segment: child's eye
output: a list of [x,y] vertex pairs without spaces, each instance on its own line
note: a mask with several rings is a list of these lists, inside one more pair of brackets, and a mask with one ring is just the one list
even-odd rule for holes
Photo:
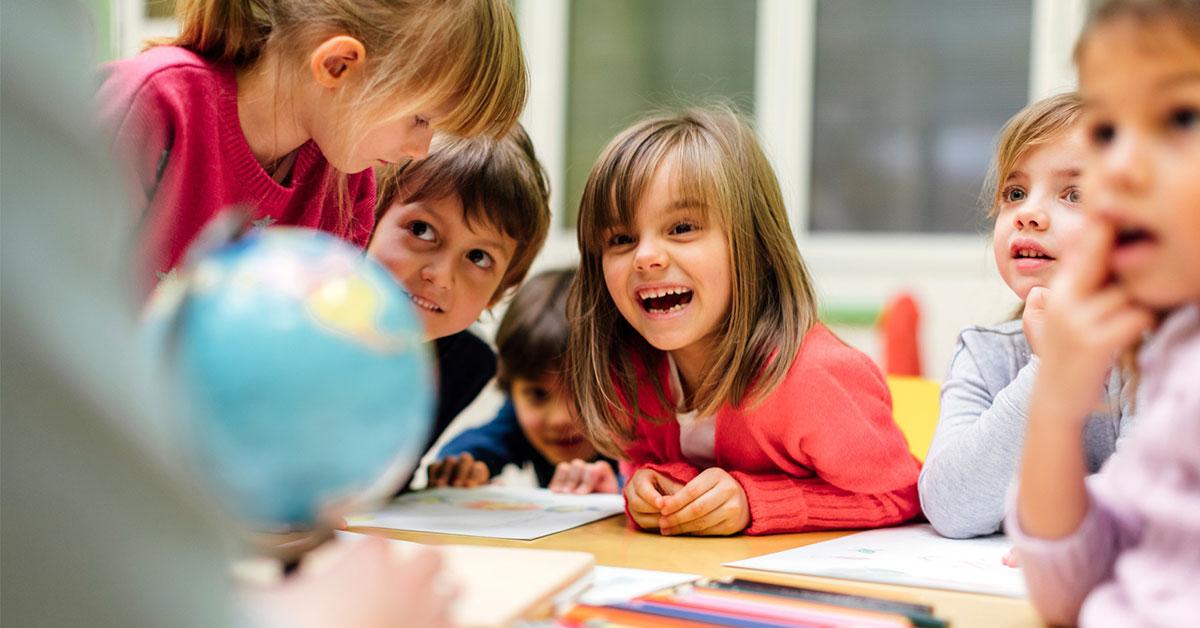
[[1024,189],[1017,186],[1012,186],[1005,189],[1002,195],[1002,199],[1006,202],[1012,203],[1013,202],[1019,202],[1025,200],[1026,196]]
[[700,230],[700,228],[697,224],[687,221],[678,223],[671,227],[669,233],[672,235],[680,235]]
[[418,115],[414,117],[414,126],[421,128],[427,127],[429,124],[429,120],[422,116]]
[[1172,128],[1182,130],[1188,130],[1192,128],[1196,125],[1198,116],[1196,108],[1182,107],[1172,111],[1169,116],[1169,123]]
[[1074,187],[1070,187],[1065,193],[1063,197],[1066,201],[1073,204],[1077,204],[1081,202],[1081,193],[1079,188]]
[[1113,124],[1106,122],[1098,122],[1093,125],[1089,132],[1089,136],[1092,142],[1099,146],[1104,146],[1110,144],[1114,139],[1116,135],[1116,130]]
[[484,251],[479,249],[474,249],[469,251],[466,256],[468,260],[477,266],[484,269],[491,269],[494,265],[494,261],[491,255]]
[[627,234],[618,233],[610,236],[607,241],[607,244],[611,247],[625,246],[633,243],[633,238]]
[[407,228],[414,237],[422,240],[431,242],[436,240],[436,233],[431,225],[423,221],[417,220],[409,224]]
[[525,394],[528,400],[537,404],[545,403],[550,397],[550,392],[546,389],[539,386],[526,388]]

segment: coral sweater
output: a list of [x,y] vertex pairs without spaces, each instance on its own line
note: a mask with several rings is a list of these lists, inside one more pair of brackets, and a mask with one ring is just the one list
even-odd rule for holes
[[222,209],[235,205],[247,206],[260,224],[306,226],[327,231],[364,246],[373,226],[374,178],[370,170],[347,177],[347,216],[339,208],[336,173],[313,140],[298,147],[286,186],[275,181],[257,161],[243,133],[238,113],[236,76],[233,67],[210,62],[183,48],[162,46],[105,66],[103,82],[97,95],[100,121],[113,138],[115,155],[122,160],[134,210],[141,213],[139,280],[147,289],[155,283],[155,273],[171,270],[206,223]]
[[[867,356],[843,343],[820,323],[808,331],[785,378],[766,398],[749,407],[722,406],[715,415],[715,465],[729,472],[745,491],[751,516],[746,534],[764,534],[846,528],[871,528],[901,523],[917,516],[920,510],[916,486],[920,467],[893,418],[890,394],[880,371]],[[686,484],[702,471],[689,463],[681,452],[679,423],[662,406],[648,378],[640,378],[639,405],[646,414],[671,419],[659,422],[639,419],[634,442],[626,449],[625,477],[640,469],[649,468]],[[669,364],[664,357],[657,369],[660,381],[667,382]]]

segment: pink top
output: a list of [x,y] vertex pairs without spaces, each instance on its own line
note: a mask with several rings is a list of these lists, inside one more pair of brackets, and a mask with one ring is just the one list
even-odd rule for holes
[[1089,511],[1077,530],[1068,537],[1054,540],[1031,538],[1022,533],[1015,512],[1010,512],[1006,527],[1018,550],[1032,601],[1044,618],[1052,623],[1125,626],[1143,625],[1168,626],[1194,625],[1200,615],[1200,376],[1200,305],[1192,304],[1172,314],[1138,356],[1142,374],[1138,424],[1123,445],[1088,482]]
[[155,273],[172,270],[203,226],[219,211],[232,205],[245,205],[262,224],[305,226],[329,231],[362,247],[373,229],[374,173],[369,170],[347,177],[347,210],[339,210],[336,172],[312,140],[298,148],[287,186],[279,184],[257,162],[243,133],[238,115],[236,76],[232,66],[212,63],[183,48],[158,46],[129,59],[108,63],[97,97],[101,122],[113,136],[115,153],[126,162],[125,172],[133,198],[133,210],[142,214],[139,229],[141,284],[148,289],[155,283]]

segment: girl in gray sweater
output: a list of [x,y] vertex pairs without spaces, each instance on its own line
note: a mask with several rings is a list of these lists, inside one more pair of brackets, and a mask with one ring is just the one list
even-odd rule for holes
[[[1016,477],[1026,425],[1030,395],[1038,368],[1037,352],[1046,286],[1057,269],[1059,256],[1073,245],[1084,224],[1078,186],[1084,159],[1085,135],[1078,122],[1081,101],[1075,92],[1037,101],[1014,116],[1003,129],[987,187],[993,191],[988,217],[995,219],[993,246],[998,268],[1006,283],[1023,302],[1020,318],[997,325],[962,330],[942,389],[939,422],[918,483],[922,508],[935,529],[946,537],[963,538],[997,533],[1003,520],[1006,491]],[[1131,408],[1120,368],[1111,369],[1104,394],[1083,433],[1088,472],[1096,472],[1128,432]]]

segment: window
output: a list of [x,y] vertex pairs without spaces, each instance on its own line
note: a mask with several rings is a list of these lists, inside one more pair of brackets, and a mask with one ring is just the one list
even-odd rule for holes
[[573,0],[570,7],[566,115],[566,167],[563,228],[573,229],[579,201],[589,170],[600,152],[613,136],[648,112],[657,109],[703,103],[714,98],[724,98],[749,115],[754,112],[756,3],[748,0]]
[[1032,3],[1028,0],[918,0],[882,2],[875,0],[819,0],[816,6],[812,162],[809,227],[812,232],[977,232],[981,223],[978,204],[983,178],[992,154],[994,138],[1005,121],[1028,102]]

